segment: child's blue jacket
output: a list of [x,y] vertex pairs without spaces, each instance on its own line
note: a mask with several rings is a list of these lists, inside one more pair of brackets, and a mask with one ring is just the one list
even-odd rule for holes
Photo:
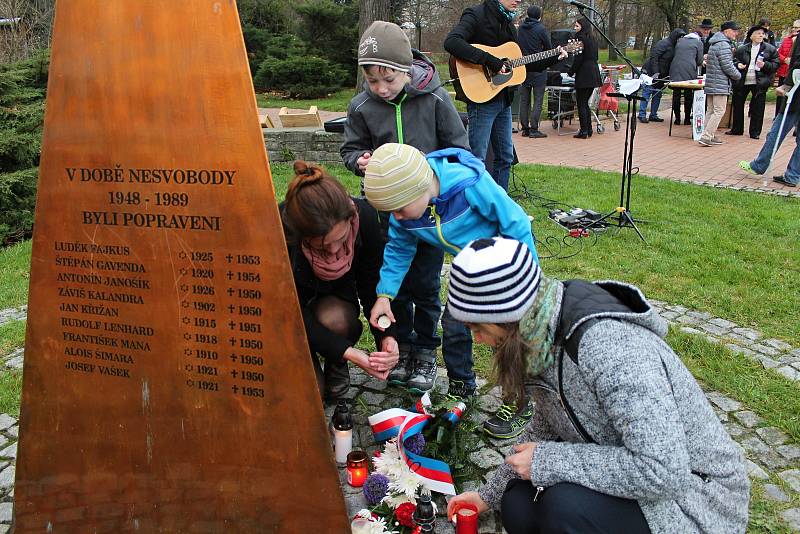
[[426,158],[440,182],[440,192],[420,219],[397,221],[392,214],[389,221],[389,240],[385,248],[377,294],[391,298],[396,296],[416,252],[417,241],[423,241],[456,255],[462,248],[475,239],[499,236],[515,239],[527,244],[538,262],[530,221],[527,215],[492,178],[485,168],[484,164],[469,151],[457,148],[448,148],[429,153]]

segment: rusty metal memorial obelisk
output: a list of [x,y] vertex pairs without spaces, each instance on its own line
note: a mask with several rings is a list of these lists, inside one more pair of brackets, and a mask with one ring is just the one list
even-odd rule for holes
[[234,0],[128,1],[69,0],[57,3],[34,234],[15,506],[17,532],[347,532],[349,528],[289,266]]

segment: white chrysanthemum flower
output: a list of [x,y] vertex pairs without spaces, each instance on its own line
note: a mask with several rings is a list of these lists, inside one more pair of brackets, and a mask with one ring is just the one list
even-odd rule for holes
[[389,484],[389,492],[395,492],[402,493],[411,498],[415,496],[420,483],[419,478],[404,465],[404,470],[399,475],[399,476],[391,480]]
[[405,467],[405,463],[400,456],[395,440],[391,440],[385,444],[382,454],[378,457],[373,458],[373,463],[375,471],[392,479],[398,478]]
[[384,497],[381,502],[386,504],[394,509],[407,502],[409,502],[416,505],[416,497],[409,497],[404,493],[394,494],[390,494]]
[[397,532],[393,530],[389,530],[385,519],[380,517],[373,519],[374,523],[372,523],[374,530],[369,534],[397,534]]

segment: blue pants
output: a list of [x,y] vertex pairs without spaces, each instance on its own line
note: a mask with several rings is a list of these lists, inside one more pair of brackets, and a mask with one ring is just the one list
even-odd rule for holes
[[640,102],[639,112],[638,115],[640,119],[645,119],[648,105],[648,101],[650,101],[650,117],[657,117],[662,95],[662,90],[659,88],[652,85],[645,85],[642,94],[643,101]]
[[441,312],[441,304],[439,296],[441,284],[441,271],[444,258],[443,250],[418,240],[416,254],[400,288],[398,295],[393,299],[391,307],[396,320],[396,334],[398,343],[409,344],[419,348],[436,349],[441,342],[438,332],[438,325]]
[[[778,114],[774,120],[772,126],[758,155],[750,164],[752,170],[759,174],[766,172],[775,143],[783,114]],[[796,137],[796,146],[793,151],[784,175],[786,181],[796,184],[800,183],[800,137]],[[788,111],[781,136],[777,141],[779,147],[787,135],[796,126],[800,117],[800,109]]]
[[512,136],[512,118],[511,107],[505,104],[505,99],[501,97],[483,104],[468,103],[467,107],[469,123],[468,128],[469,142],[473,154],[485,162],[488,148],[490,141],[492,146],[494,157],[493,165],[491,174],[494,179],[504,190],[508,189],[510,170],[514,156]]
[[448,379],[462,380],[467,388],[472,389],[476,386],[472,355],[472,335],[467,326],[453,318],[446,305],[442,318],[443,338],[442,354],[447,369]]

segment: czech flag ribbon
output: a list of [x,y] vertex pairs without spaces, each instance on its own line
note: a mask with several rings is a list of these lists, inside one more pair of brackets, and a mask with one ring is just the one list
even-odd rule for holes
[[405,440],[421,432],[425,425],[433,416],[424,409],[422,413],[393,408],[385,410],[368,418],[375,440],[379,442],[397,437],[400,455],[414,474],[420,479],[421,484],[430,490],[435,491],[448,495],[456,495],[449,466],[444,462],[412,453],[405,448]]

